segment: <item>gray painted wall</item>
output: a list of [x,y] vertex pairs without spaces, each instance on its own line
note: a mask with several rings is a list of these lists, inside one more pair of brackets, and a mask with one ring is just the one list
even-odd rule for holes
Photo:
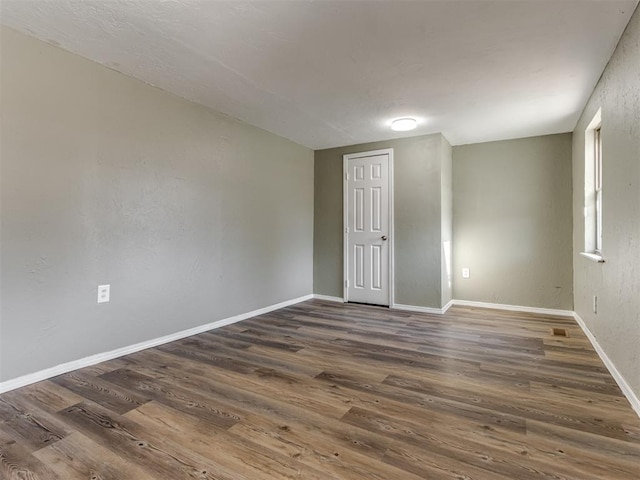
[[[313,152],[274,135],[240,123],[47,44],[2,27],[1,268],[1,381],[73,360],[128,345],[312,293]],[[97,305],[97,284],[111,283],[111,303]]]
[[395,303],[438,308],[442,306],[441,269],[441,224],[442,220],[441,203],[442,159],[447,153],[443,151],[447,143],[440,134],[430,135],[315,151],[314,255],[314,293],[339,297],[343,297],[343,238],[342,189],[343,155],[386,148],[394,148],[395,284]]
[[453,178],[452,147],[444,136],[442,136],[440,153],[441,159],[441,266],[441,306],[444,306],[453,299],[453,265],[452,261],[453,249]]
[[[571,133],[453,147],[454,227],[454,299],[537,307],[572,310],[572,210]],[[462,267],[470,267],[470,279],[462,279]]]
[[[573,207],[574,217],[573,254],[575,310],[584,321],[603,349],[638,397],[640,397],[640,10],[636,10],[576,127],[573,137]],[[582,214],[584,203],[584,172],[585,130],[598,109],[602,107],[603,191],[603,253],[606,263],[597,264],[579,255],[584,249],[584,227]],[[598,314],[592,312],[593,295],[598,296]]]

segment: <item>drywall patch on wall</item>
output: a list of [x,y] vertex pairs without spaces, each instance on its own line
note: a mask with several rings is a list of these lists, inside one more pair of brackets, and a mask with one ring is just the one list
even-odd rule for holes
[[[571,158],[571,133],[453,147],[453,173],[454,200],[453,231],[454,299],[564,310],[572,310],[572,227],[571,195],[572,187]],[[469,268],[470,278],[463,278],[462,268]]]
[[[1,218],[2,280],[0,382],[67,362],[160,337],[312,293],[313,197],[313,151],[186,101],[60,49],[2,27],[2,137]],[[111,284],[111,302],[97,305],[96,296],[98,284]]]

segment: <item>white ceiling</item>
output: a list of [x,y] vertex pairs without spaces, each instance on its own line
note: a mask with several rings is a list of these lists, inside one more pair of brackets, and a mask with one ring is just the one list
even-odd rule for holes
[[[437,132],[442,132],[453,145],[571,131],[639,0],[453,0],[401,2],[331,1],[302,1],[106,0],[102,1],[54,0],[2,0],[1,23],[144,81],[314,149]],[[412,115],[420,120],[418,129],[406,134],[389,130],[390,119]]]

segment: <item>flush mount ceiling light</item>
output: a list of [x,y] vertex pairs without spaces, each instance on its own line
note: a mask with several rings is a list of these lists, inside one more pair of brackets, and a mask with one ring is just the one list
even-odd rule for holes
[[415,129],[417,126],[417,120],[413,118],[400,118],[395,120],[391,124],[391,129],[395,131],[409,131]]

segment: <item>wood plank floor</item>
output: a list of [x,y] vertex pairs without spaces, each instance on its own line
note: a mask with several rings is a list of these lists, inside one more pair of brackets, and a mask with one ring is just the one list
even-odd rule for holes
[[[442,316],[397,311],[376,307],[337,304],[313,300],[232,325],[53,378],[0,396],[0,479],[135,479],[209,479],[232,480],[290,479],[492,479],[640,479],[640,422],[573,319],[457,307]],[[566,328],[570,338],[551,336],[552,327]]]

